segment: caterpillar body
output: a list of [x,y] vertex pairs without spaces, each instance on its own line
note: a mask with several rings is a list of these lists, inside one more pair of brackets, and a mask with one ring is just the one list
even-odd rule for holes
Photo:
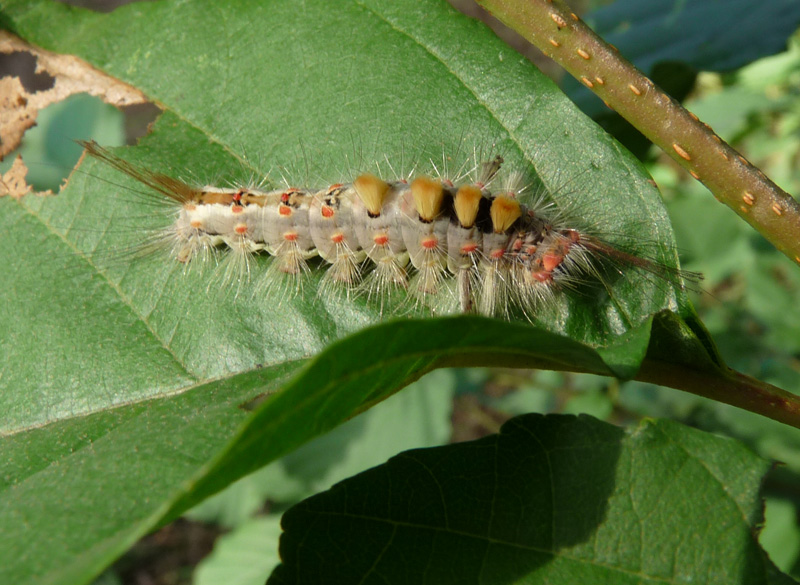
[[[476,162],[458,178],[423,175],[388,181],[366,172],[347,183],[336,183],[320,189],[293,187],[269,190],[250,187],[193,186],[173,177],[138,167],[92,142],[82,142],[88,153],[153,189],[178,206],[173,225],[157,235],[158,244],[167,248],[174,259],[186,263],[214,260],[222,269],[222,288],[235,288],[243,278],[250,278],[252,257],[263,250],[274,257],[263,281],[266,286],[273,286],[278,278],[290,292],[299,290],[310,259],[317,256],[328,266],[320,287],[320,294],[337,294],[341,289],[381,300],[396,290],[407,290],[414,305],[422,304],[438,312],[475,312],[489,316],[509,317],[518,309],[531,320],[549,297],[590,277],[603,280],[598,265],[604,261],[641,268],[648,272],[674,281],[682,276],[681,272],[622,250],[570,224],[556,207],[541,196],[527,205],[518,198],[525,186],[519,175],[512,172],[505,181],[498,177],[503,157]],[[221,261],[218,257],[220,249],[226,249]]]

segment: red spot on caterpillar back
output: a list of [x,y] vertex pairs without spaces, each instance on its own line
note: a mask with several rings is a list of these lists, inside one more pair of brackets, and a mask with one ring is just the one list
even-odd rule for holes
[[564,258],[561,254],[551,252],[547,252],[542,258],[542,265],[545,271],[549,273],[553,271],[557,267],[561,264]]
[[419,243],[423,248],[427,250],[432,250],[436,249],[439,243],[438,238],[432,237],[425,238]]

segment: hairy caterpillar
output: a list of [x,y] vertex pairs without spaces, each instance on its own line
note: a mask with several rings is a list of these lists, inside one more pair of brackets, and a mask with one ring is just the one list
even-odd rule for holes
[[274,258],[259,287],[283,286],[290,293],[299,290],[310,259],[318,255],[327,266],[318,294],[332,296],[343,290],[382,300],[395,290],[407,290],[412,305],[423,304],[438,312],[471,312],[508,318],[518,310],[531,320],[553,295],[591,279],[602,282],[602,265],[609,262],[639,268],[663,278],[678,280],[682,273],[620,249],[573,225],[565,214],[541,196],[526,205],[518,198],[526,186],[519,173],[501,174],[502,157],[475,161],[453,178],[443,173],[423,174],[387,181],[372,174],[360,174],[348,183],[336,183],[320,189],[289,186],[271,190],[238,185],[233,187],[193,186],[181,180],[133,165],[93,142],[83,142],[88,153],[151,188],[177,206],[174,224],[157,234],[153,246],[167,249],[172,257],[182,263],[213,261],[222,270],[222,289],[236,289],[240,280],[251,278],[253,255],[265,251]]

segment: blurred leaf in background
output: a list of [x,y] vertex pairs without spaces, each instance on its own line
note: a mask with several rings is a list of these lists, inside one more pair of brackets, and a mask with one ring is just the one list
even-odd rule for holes
[[[800,3],[793,0],[771,0],[760,2],[748,0],[618,0],[608,5],[598,7],[583,15],[587,22],[605,40],[618,48],[623,55],[678,101],[683,102],[693,89],[698,72],[731,72],[757,60],[785,51],[787,40],[800,25]],[[616,113],[610,111],[590,90],[569,75],[562,80],[565,91],[581,108],[640,158],[644,159],[650,150],[650,142]],[[722,136],[725,124],[720,127],[700,116]]]
[[[280,460],[240,480],[187,513],[188,518],[198,521],[217,523],[232,530],[217,541],[214,553],[198,566],[194,582],[198,585],[220,583],[220,576],[227,575],[223,582],[238,585],[260,584],[278,562],[277,544],[280,533],[279,518],[286,507],[382,462],[404,450],[442,445],[448,441],[452,433],[451,418],[456,376],[454,370],[438,370],[427,375],[395,395],[327,434],[314,440]],[[267,501],[267,515],[259,515]]]
[[77,140],[93,139],[107,146],[119,146],[125,144],[124,115],[121,111],[98,98],[85,94],[76,94],[63,101],[44,108],[38,115],[36,125],[26,132],[22,146],[0,162],[0,175],[9,169],[18,153],[29,167],[28,182],[37,190],[51,190],[57,192],[63,181],[75,166],[83,151]]

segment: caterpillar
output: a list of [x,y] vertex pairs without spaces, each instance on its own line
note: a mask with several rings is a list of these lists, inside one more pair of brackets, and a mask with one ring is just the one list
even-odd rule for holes
[[81,142],[87,153],[147,186],[177,206],[173,224],[156,235],[156,246],[166,248],[172,258],[184,264],[213,262],[222,271],[222,289],[235,289],[241,280],[251,278],[253,256],[264,251],[274,258],[259,288],[283,286],[288,294],[299,291],[311,259],[318,256],[326,266],[319,290],[320,295],[336,295],[341,291],[378,299],[382,309],[385,298],[397,290],[407,291],[412,306],[424,305],[438,312],[469,312],[509,318],[518,310],[531,321],[552,296],[590,279],[602,282],[604,264],[631,266],[675,282],[693,276],[625,251],[578,227],[544,195],[524,204],[519,197],[527,187],[520,172],[500,175],[504,160],[499,154],[487,160],[475,160],[453,178],[442,172],[386,180],[370,173],[359,174],[350,182],[332,184],[319,189],[289,186],[270,190],[247,186],[220,187],[211,185],[197,187],[168,175],[149,171],[123,159],[93,142]]

